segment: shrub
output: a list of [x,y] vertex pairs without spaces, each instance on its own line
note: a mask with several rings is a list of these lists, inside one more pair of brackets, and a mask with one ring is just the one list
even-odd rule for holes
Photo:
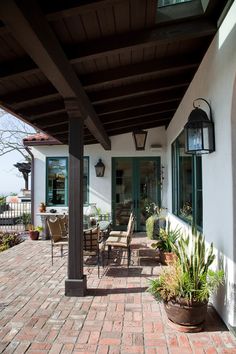
[[20,235],[21,234],[16,233],[2,232],[0,234],[0,252],[1,252],[14,246],[22,242],[23,240]]

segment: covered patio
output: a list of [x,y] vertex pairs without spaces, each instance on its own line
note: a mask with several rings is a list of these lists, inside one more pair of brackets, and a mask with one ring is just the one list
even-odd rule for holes
[[53,268],[51,265],[49,241],[32,241],[28,240],[2,253],[0,259],[0,281],[1,285],[0,300],[0,353],[56,353],[122,353],[126,354],[133,353],[198,354],[202,353],[209,354],[219,353],[230,354],[236,353],[236,339],[232,335],[210,305],[204,332],[188,334],[174,331],[168,324],[163,305],[158,304],[146,290],[149,279],[158,274],[161,267],[156,260],[148,258],[146,239],[145,235],[135,235],[132,245],[133,253],[133,265],[129,268],[117,265],[112,265],[106,269],[105,275],[99,280],[97,276],[97,266],[85,267],[89,290],[87,297],[65,297],[64,292],[64,285],[67,263],[66,258],[56,257]]

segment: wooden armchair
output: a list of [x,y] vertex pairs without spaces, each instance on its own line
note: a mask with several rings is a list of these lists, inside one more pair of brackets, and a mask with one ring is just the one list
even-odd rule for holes
[[63,248],[64,246],[68,246],[68,237],[64,237],[61,226],[60,221],[58,217],[54,217],[56,218],[48,218],[47,220],[47,224],[51,240],[51,252],[52,266],[53,264],[53,257],[54,259],[53,251],[54,247],[60,247],[61,251],[61,258],[63,255]]
[[133,234],[134,226],[134,216],[131,212],[127,228],[127,231],[111,231],[108,238],[105,242],[105,246],[108,246],[108,260],[110,259],[111,249],[114,248],[120,248],[127,251],[127,264],[129,268],[131,256],[131,243]]
[[87,229],[89,230],[84,230],[83,235],[83,255],[86,256],[96,256],[97,258],[98,273],[98,277],[100,277],[100,256],[102,256],[102,266],[103,264],[103,244],[99,242],[100,238],[100,231],[99,227],[95,227],[97,228]]

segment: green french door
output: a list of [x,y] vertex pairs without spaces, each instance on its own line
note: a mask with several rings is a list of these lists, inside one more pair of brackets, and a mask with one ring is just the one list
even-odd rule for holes
[[160,185],[161,187],[160,178],[160,157],[117,157],[112,159],[112,205],[113,225],[115,229],[126,229],[130,213],[133,209],[136,219],[136,231],[145,231],[145,223],[147,216],[147,208],[152,202],[160,206],[161,194]]

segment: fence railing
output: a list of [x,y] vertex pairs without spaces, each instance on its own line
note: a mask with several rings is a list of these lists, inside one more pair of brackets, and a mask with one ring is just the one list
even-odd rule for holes
[[31,223],[31,203],[29,202],[20,202],[16,203],[4,203],[0,204],[0,231],[23,231],[26,229],[27,225]]

